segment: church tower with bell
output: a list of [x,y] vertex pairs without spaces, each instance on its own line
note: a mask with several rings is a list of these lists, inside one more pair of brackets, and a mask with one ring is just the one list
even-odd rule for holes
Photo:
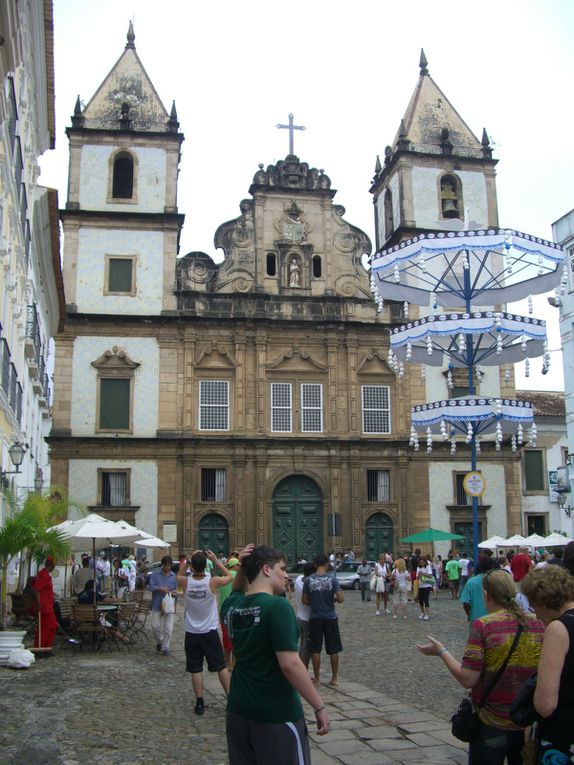
[[374,197],[375,215],[376,249],[383,249],[424,231],[452,231],[498,227],[498,216],[495,177],[495,164],[487,132],[483,129],[481,140],[476,137],[430,75],[425,54],[422,50],[419,64],[420,76],[392,144],[385,147],[384,162],[377,159],[371,191]]

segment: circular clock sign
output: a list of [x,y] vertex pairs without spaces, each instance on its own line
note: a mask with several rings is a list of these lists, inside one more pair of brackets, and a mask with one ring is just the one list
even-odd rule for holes
[[466,474],[463,480],[463,485],[466,495],[480,497],[484,492],[486,487],[486,483],[483,476],[480,472],[472,471]]

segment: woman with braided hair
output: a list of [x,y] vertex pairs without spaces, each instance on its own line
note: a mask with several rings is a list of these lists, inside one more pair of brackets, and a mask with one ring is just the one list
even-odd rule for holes
[[[499,569],[490,571],[483,577],[483,594],[488,613],[472,622],[462,662],[455,659],[438,639],[428,636],[428,644],[417,644],[417,649],[426,656],[439,656],[457,681],[464,687],[471,690],[471,698],[477,708],[480,721],[479,733],[469,746],[469,765],[502,765],[506,756],[508,765],[520,765],[522,761],[521,751],[524,744],[524,732],[509,719],[510,704],[521,686],[537,667],[540,655],[544,625],[532,615],[524,612],[516,600],[516,588],[511,574]],[[493,684],[503,666],[503,672]]]

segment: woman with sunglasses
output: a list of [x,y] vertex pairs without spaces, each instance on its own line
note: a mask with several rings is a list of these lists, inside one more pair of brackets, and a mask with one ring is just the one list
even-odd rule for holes
[[[492,570],[483,577],[484,599],[488,614],[477,619],[472,623],[462,662],[455,659],[438,639],[428,636],[428,644],[417,644],[417,649],[426,656],[439,656],[457,681],[464,687],[471,690],[471,698],[477,708],[480,721],[480,729],[476,738],[469,745],[469,765],[502,765],[506,756],[508,765],[520,765],[522,761],[521,751],[524,744],[524,732],[509,719],[510,704],[521,686],[537,667],[540,655],[544,625],[532,615],[525,613],[516,601],[516,589],[511,575],[502,570]],[[506,662],[504,670],[493,686],[493,681]]]

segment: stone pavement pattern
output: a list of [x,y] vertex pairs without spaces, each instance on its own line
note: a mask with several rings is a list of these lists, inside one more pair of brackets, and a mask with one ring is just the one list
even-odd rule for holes
[[[223,694],[216,678],[206,674],[206,712],[201,718],[193,713],[194,698],[189,677],[185,674],[181,617],[178,613],[170,657],[158,655],[152,639],[139,641],[134,647],[105,653],[63,649],[26,671],[0,670],[0,765],[83,765],[88,762],[121,765],[135,763],[192,762],[196,765],[227,765]],[[421,656],[413,646],[431,632],[444,642],[460,658],[467,630],[462,607],[443,592],[433,606],[430,623],[419,621],[416,606],[409,604],[409,620],[392,620],[390,615],[375,616],[374,603],[361,603],[359,594],[351,591],[339,611],[344,649],[341,659],[340,685],[336,688],[320,686],[332,720],[332,731],[323,738],[313,733],[314,716],[308,706],[305,710],[311,736],[313,765],[384,765],[395,763],[438,765],[467,762],[465,746],[451,735],[448,719],[463,693],[439,660]],[[322,681],[329,680],[328,665],[324,656]]]

